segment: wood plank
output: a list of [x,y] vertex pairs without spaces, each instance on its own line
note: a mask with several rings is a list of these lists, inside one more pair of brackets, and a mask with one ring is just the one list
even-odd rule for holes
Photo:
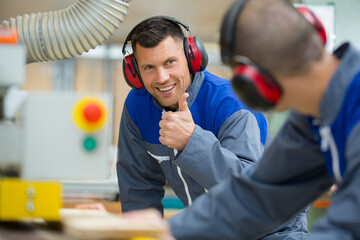
[[163,234],[165,230],[163,225],[160,225],[156,222],[143,219],[126,219],[114,214],[109,213],[105,211],[82,209],[61,209],[62,222],[66,233],[78,239],[98,240],[101,239],[129,239],[135,237],[151,237],[157,239]]

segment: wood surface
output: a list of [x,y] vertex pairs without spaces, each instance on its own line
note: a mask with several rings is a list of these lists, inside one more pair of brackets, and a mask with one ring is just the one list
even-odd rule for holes
[[96,240],[103,239],[128,239],[136,237],[150,237],[157,239],[162,235],[165,230],[163,226],[158,224],[155,222],[143,219],[129,219],[121,218],[121,216],[104,211],[84,209],[61,209],[61,216],[64,229],[66,233],[78,239]]

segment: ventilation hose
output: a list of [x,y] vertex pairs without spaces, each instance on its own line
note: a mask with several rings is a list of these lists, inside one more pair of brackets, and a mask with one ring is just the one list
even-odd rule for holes
[[127,12],[125,11],[129,8],[128,1],[122,0],[79,0],[69,7],[60,11],[41,13],[19,16],[12,18],[8,21],[3,21],[1,25],[16,28],[19,35],[19,41],[26,47],[27,63],[65,59],[79,55],[90,50],[103,43],[119,26]]

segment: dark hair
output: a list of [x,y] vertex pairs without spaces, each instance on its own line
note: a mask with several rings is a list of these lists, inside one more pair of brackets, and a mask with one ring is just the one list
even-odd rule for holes
[[176,23],[165,19],[160,17],[156,17],[148,20],[140,24],[136,29],[134,33],[131,38],[131,41],[133,52],[135,52],[137,42],[143,47],[148,48],[156,47],[162,40],[168,36],[170,36],[176,39],[182,40],[184,38],[184,34],[180,26]]

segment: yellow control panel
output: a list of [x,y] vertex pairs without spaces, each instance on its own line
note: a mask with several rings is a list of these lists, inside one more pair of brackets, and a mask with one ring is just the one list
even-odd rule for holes
[[0,179],[0,221],[17,221],[29,218],[40,218],[47,221],[60,221],[60,216],[59,209],[62,209],[62,191],[60,183],[52,182],[40,182],[24,181],[17,178]]

